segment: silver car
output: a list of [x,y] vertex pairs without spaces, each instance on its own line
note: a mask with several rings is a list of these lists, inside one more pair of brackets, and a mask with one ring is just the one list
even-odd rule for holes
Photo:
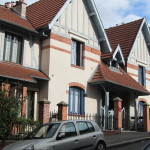
[[68,121],[65,121],[49,123],[43,125],[38,128],[26,137],[26,140],[22,141],[6,146],[3,150],[81,150],[79,149],[88,150],[106,150],[106,144],[104,136],[102,132],[96,123],[92,121],[78,120],[72,120]]

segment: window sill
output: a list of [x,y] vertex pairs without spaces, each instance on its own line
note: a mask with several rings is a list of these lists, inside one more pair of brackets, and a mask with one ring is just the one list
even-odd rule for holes
[[3,61],[1,62],[14,65],[21,66],[23,65],[16,63],[7,61]]
[[84,69],[86,68],[78,66],[74,65],[71,65],[71,67],[74,67],[82,70],[86,70]]
[[85,115],[72,114],[68,114],[68,116],[79,117],[85,117]]

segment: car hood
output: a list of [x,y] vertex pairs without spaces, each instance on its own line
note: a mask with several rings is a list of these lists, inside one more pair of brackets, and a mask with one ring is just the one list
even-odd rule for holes
[[32,140],[26,140],[17,142],[9,145],[4,148],[3,150],[22,150],[27,147],[31,145],[33,145],[39,142],[43,141],[43,139],[34,139]]

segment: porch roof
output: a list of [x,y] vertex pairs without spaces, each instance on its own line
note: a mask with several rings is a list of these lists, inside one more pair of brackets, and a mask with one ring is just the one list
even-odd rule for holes
[[47,76],[42,72],[37,70],[26,68],[23,66],[7,62],[1,62],[0,65],[0,77],[2,77],[6,78],[19,80],[29,82],[35,83],[37,82],[36,79],[49,80],[48,76]]
[[90,82],[92,84],[99,84],[103,83],[108,82],[114,85],[121,86],[125,88],[129,88],[128,89],[136,91],[140,93],[139,95],[150,95],[150,92],[146,90],[146,88],[142,86],[135,80],[129,75],[120,67],[118,70],[113,68],[111,68],[107,66],[102,62],[101,62],[98,67]]

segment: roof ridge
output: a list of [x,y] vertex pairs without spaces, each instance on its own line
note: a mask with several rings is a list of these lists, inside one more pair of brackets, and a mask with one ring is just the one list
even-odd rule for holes
[[141,20],[141,21],[145,19],[144,18],[140,18],[142,19],[139,19],[125,23],[115,26],[109,27],[111,28],[107,28],[104,30],[107,30],[115,28],[126,25],[133,23],[134,23]]

